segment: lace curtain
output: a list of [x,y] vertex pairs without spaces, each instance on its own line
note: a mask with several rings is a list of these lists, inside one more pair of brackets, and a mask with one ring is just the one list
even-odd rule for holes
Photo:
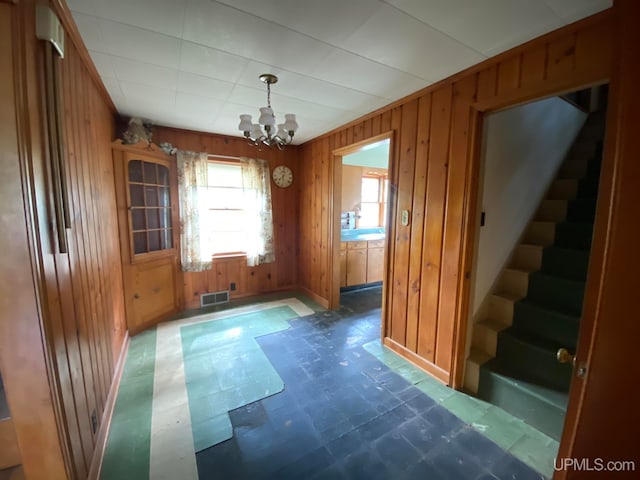
[[206,237],[201,230],[201,219],[205,219],[206,198],[208,186],[208,153],[199,153],[187,151],[178,151],[177,156],[179,203],[181,230],[181,262],[183,271],[196,272],[208,270],[212,267],[211,255],[202,255],[208,250],[204,244]]
[[247,266],[254,266],[264,263],[272,263],[275,259],[273,240],[273,221],[269,170],[267,161],[259,159],[252,159],[244,157],[240,160],[241,165],[244,195],[244,206],[246,218],[245,222],[247,243]]

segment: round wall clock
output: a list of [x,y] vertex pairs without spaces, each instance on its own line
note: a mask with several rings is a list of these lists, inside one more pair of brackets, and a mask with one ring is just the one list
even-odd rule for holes
[[292,183],[293,179],[293,174],[290,168],[283,165],[281,165],[274,168],[272,172],[272,177],[274,182],[277,186],[281,188],[285,188],[289,187]]

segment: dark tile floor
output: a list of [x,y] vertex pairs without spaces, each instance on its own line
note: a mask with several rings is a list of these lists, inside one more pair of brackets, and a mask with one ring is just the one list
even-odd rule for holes
[[540,475],[473,429],[362,349],[362,345],[380,336],[380,288],[349,292],[342,295],[340,311],[318,313],[292,322],[289,330],[258,338],[259,343],[285,383],[285,391],[230,412],[234,433],[234,438],[196,454],[201,479],[394,479],[541,479]]

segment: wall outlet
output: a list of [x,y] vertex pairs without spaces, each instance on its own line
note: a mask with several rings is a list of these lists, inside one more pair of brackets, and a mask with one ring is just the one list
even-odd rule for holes
[[230,285],[230,289],[231,291],[235,291],[236,289],[236,284],[235,282],[231,282]]

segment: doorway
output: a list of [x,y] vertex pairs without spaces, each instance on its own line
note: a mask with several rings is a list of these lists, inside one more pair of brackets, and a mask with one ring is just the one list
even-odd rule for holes
[[339,300],[342,293],[366,289],[384,294],[385,254],[387,239],[389,188],[389,169],[390,135],[383,135],[334,152],[334,227],[339,233],[339,240],[334,245],[334,274],[334,278],[338,277],[339,281],[334,283],[334,298]]
[[516,416],[557,442],[561,439],[573,375],[573,360],[578,342],[600,179],[600,170],[605,130],[607,86],[600,86],[560,97],[552,97],[485,116],[478,204],[480,208],[479,229],[476,237],[474,275],[470,305],[469,349],[464,384],[466,390]]

